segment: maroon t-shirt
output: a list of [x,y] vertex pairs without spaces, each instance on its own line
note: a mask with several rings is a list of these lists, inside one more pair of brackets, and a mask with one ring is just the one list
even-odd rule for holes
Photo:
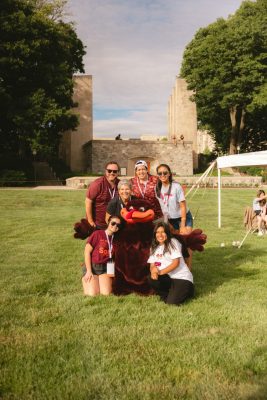
[[93,201],[93,218],[98,228],[99,227],[105,229],[107,225],[106,224],[105,219],[106,209],[109,202],[113,197],[118,195],[117,186],[119,181],[117,178],[115,181],[115,188],[112,188],[105,176],[98,178],[90,184],[86,194],[86,197]]
[[[91,259],[92,263],[97,264],[107,263],[107,262],[109,258],[109,246],[108,244],[105,230],[95,230],[90,236],[87,241],[93,248],[93,250],[91,254]],[[110,242],[111,244],[111,237],[109,237]]]

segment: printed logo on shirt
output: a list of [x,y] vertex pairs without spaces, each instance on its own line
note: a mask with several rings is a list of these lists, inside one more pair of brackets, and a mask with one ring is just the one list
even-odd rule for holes
[[109,256],[109,249],[107,247],[107,243],[106,239],[100,239],[99,252],[99,254],[103,254],[105,256]]

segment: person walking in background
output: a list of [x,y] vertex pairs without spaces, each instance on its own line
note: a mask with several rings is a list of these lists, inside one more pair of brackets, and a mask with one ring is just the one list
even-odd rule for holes
[[153,237],[149,259],[151,276],[149,280],[150,285],[161,298],[164,301],[168,304],[180,305],[181,304],[194,295],[194,291],[193,276],[186,263],[182,251],[182,245],[176,238],[172,238],[169,225],[163,222],[159,222],[154,228]]
[[155,188],[157,181],[157,177],[149,174],[148,171],[148,166],[145,160],[138,160],[135,164],[135,177],[131,178],[132,188],[132,194],[138,198],[142,198],[149,201],[155,213],[155,221],[162,217],[162,213],[160,205],[156,197],[155,192]]
[[86,217],[89,224],[97,229],[105,229],[107,225],[105,220],[106,210],[108,204],[110,200],[116,196],[118,192],[117,187],[119,181],[118,176],[120,168],[118,163],[115,161],[109,161],[105,166],[105,174],[101,177],[92,182],[89,187],[86,194],[85,206],[86,210]]
[[110,216],[106,230],[95,230],[88,239],[85,248],[84,257],[85,255],[85,266],[83,269],[83,273],[82,282],[85,295],[94,296],[99,294],[108,295],[112,292],[112,278],[108,270],[109,265],[113,268],[111,275],[114,274],[114,264],[112,261],[113,240],[115,235],[119,230],[121,226],[121,220],[116,216]]

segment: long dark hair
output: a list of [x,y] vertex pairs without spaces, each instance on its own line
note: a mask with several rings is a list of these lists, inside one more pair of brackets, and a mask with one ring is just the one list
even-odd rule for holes
[[170,230],[169,225],[164,222],[158,222],[155,226],[153,233],[153,237],[151,247],[151,255],[154,254],[154,253],[156,249],[159,245],[159,243],[156,238],[156,234],[157,230],[161,227],[163,228],[165,233],[167,237],[165,242],[164,243],[164,249],[163,254],[165,254],[167,252],[171,252],[172,249],[175,249],[175,247],[173,243],[172,242],[172,236]]
[[[161,165],[157,166],[156,171],[158,173],[159,168],[163,167],[167,169],[170,175],[169,178],[170,186],[171,188],[171,183],[173,182],[173,178],[172,173],[170,167],[166,164],[159,164]],[[156,188],[156,195],[159,199],[160,195],[162,186],[162,183],[159,178],[157,181]]]

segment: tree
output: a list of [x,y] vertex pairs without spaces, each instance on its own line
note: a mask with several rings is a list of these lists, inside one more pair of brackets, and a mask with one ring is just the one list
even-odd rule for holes
[[[267,60],[267,0],[257,0],[256,2],[248,1],[243,2],[239,10],[226,20],[220,18],[214,23],[205,28],[201,28],[186,48],[183,59],[181,74],[187,81],[189,89],[195,90],[193,98],[196,102],[198,113],[198,118],[210,129],[219,145],[224,151],[228,148],[230,154],[236,153],[238,146],[246,147],[248,134],[262,137],[266,136],[266,125],[262,124],[259,130],[259,116],[265,114],[267,110],[266,88]],[[257,140],[259,146],[262,140]]]
[[74,129],[78,124],[78,118],[70,111],[74,104],[72,100],[73,90],[72,75],[76,72],[84,72],[82,58],[85,53],[83,43],[78,39],[72,24],[53,17],[53,8],[46,9],[35,1],[17,0],[3,0],[1,4],[0,17],[0,111],[0,144],[5,151],[11,151],[20,154],[26,154],[36,150],[45,154],[51,154],[56,153],[62,132],[69,129]]

